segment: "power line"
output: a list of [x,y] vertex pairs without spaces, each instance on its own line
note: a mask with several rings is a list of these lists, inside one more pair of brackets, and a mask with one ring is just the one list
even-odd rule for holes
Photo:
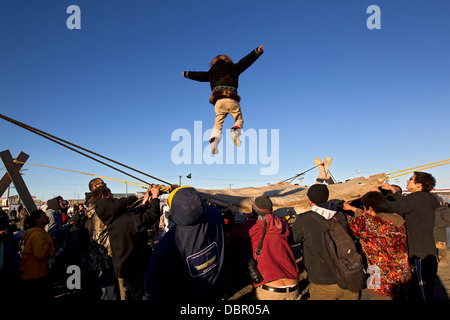
[[146,176],[168,185],[172,187],[175,185],[150,175],[138,170],[116,161],[106,157],[87,149],[55,136],[43,131],[18,121],[4,115],[0,114],[0,118],[1,118],[9,122],[29,131],[45,138],[62,146],[82,155],[106,166],[115,170],[131,177],[148,185],[152,185],[151,184],[137,177],[126,172],[111,165],[93,157],[85,153],[75,149],[76,148],[92,154],[96,156],[104,159]]

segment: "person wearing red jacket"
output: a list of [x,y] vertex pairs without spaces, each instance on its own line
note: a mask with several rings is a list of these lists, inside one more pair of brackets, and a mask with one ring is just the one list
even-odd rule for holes
[[[290,230],[288,224],[285,219],[272,215],[273,209],[271,199],[267,196],[261,196],[256,198],[252,206],[253,213],[258,218],[249,218],[243,224],[234,226],[227,240],[230,247],[235,247],[240,244],[247,241],[251,244],[252,256],[256,260],[258,269],[263,279],[260,283],[252,282],[255,288],[254,297],[258,300],[300,300],[300,295],[298,282],[299,276],[299,270],[293,253],[289,245],[288,239],[290,234]],[[265,224],[267,224],[260,255],[258,256],[256,252],[260,242]]]

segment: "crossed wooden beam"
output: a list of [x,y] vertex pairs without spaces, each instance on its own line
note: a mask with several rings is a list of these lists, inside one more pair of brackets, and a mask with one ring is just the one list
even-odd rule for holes
[[319,174],[317,178],[316,179],[316,184],[325,182],[329,185],[330,184],[334,184],[334,182],[330,175],[329,170],[331,163],[333,159],[328,157],[325,157],[325,161],[324,159],[323,163],[320,157],[313,160],[319,170]]
[[4,151],[0,152],[0,157],[4,165],[6,172],[0,180],[0,196],[4,194],[12,181],[22,201],[29,214],[30,213],[38,209],[37,208],[27,187],[21,175],[20,170],[25,162],[29,157],[28,155],[21,151],[17,157],[13,159],[8,149]]

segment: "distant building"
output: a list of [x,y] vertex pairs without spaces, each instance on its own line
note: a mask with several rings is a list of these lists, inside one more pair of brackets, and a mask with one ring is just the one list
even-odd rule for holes
[[[3,210],[9,210],[13,208],[16,209],[21,205],[24,206],[22,201],[20,200],[20,196],[18,195],[11,195],[13,196],[5,197],[0,199],[0,205]],[[36,196],[32,196],[33,201],[37,204],[35,205],[40,205],[41,203],[41,201],[40,200],[36,200]]]

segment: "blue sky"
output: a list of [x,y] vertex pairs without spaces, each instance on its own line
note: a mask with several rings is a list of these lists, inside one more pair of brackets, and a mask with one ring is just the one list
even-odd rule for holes
[[[449,159],[450,71],[448,34],[450,30],[450,2],[417,0],[265,1],[158,1],[118,0],[74,1],[52,0],[33,1],[3,0],[0,4],[0,113],[169,182],[187,184],[207,189],[264,185],[286,179],[314,167],[314,158],[334,158],[330,170],[337,181],[380,173],[387,173]],[[236,62],[262,43],[266,52],[240,78],[239,90],[245,130],[279,130],[278,171],[271,175],[261,175],[261,168],[267,167],[258,156],[256,163],[249,163],[250,148],[243,152],[247,157],[244,163],[206,164],[183,163],[178,165],[173,162],[172,151],[181,141],[171,141],[172,134],[180,129],[188,130],[194,142],[194,121],[201,121],[204,132],[213,125],[214,111],[208,100],[210,93],[209,84],[192,81],[180,76],[183,71],[207,71],[212,58],[218,54],[228,54]],[[133,179],[0,119],[1,150],[9,149],[14,158],[21,150],[30,155],[29,163],[61,168],[129,181]],[[26,164],[23,177],[33,195],[44,201],[59,194],[67,198],[84,198],[90,176]],[[427,170],[437,178],[437,188],[450,188],[450,166],[446,165]],[[78,5],[81,10],[81,29],[69,30],[66,25],[69,5]],[[381,29],[369,30],[366,25],[369,5],[378,5],[381,13]],[[312,185],[319,171],[313,170],[304,175],[303,184]],[[114,193],[125,192],[125,184],[110,181],[109,185]],[[408,175],[391,182],[405,186]],[[232,128],[233,122],[229,115],[223,129]],[[125,170],[151,183],[157,182],[150,178]],[[139,188],[128,186],[128,192],[136,192]],[[202,149],[209,148],[207,140],[202,142]],[[219,156],[225,158],[226,153],[223,149]],[[192,180],[184,178],[191,172]]]

